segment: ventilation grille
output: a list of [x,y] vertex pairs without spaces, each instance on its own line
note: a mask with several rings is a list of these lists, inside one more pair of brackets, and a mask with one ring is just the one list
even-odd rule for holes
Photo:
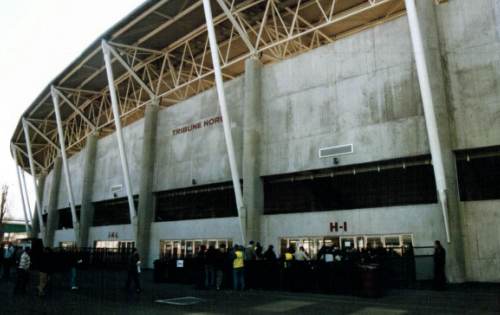
[[319,150],[319,157],[322,158],[333,157],[346,154],[352,154],[353,152],[353,147],[352,143],[347,145],[342,145],[329,147],[321,148]]

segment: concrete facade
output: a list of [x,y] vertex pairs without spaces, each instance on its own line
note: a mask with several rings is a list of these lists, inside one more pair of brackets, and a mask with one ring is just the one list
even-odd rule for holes
[[53,170],[51,176],[47,206],[47,215],[46,238],[46,244],[54,244],[54,232],[58,229],[59,221],[59,216],[57,204],[61,178],[62,160],[59,156],[54,163]]
[[242,163],[244,188],[243,191],[243,198],[245,202],[246,210],[245,216],[246,220],[245,224],[247,232],[246,237],[248,241],[261,239],[260,228],[261,224],[260,220],[263,213],[264,201],[264,196],[263,185],[259,175],[260,164],[259,155],[261,139],[262,119],[261,88],[261,64],[259,60],[255,59],[247,59],[245,66],[244,113],[243,138],[243,152]]
[[83,247],[88,247],[92,245],[88,243],[89,230],[92,225],[94,214],[94,207],[92,201],[92,194],[95,172],[96,146],[97,146],[97,134],[88,136],[85,149],[85,159],[83,169],[83,175],[81,179],[82,187],[82,193],[80,217],[80,239],[78,244]]
[[[354,144],[354,154],[339,157],[340,166],[429,154],[429,147],[407,17],[401,17],[292,58],[262,67],[260,75],[260,98],[254,102],[261,107],[259,140],[254,142],[245,135],[249,109],[247,105],[248,76],[236,78],[225,85],[238,165],[243,176],[246,202],[252,202],[245,191],[249,169],[258,163],[258,177],[332,167],[332,159],[318,159],[318,148],[344,144]],[[438,32],[433,33],[435,45],[431,63],[441,68],[442,78],[440,107],[449,124],[448,161],[454,170],[452,150],[500,145],[500,19],[500,2],[493,0],[454,0],[433,8]],[[231,180],[221,123],[188,132],[174,134],[175,129],[219,116],[216,91],[212,89],[158,112],[152,193]],[[411,233],[417,246],[430,246],[435,239],[446,240],[439,204],[426,205],[259,216],[260,242],[278,247],[280,237],[337,235],[327,230],[330,221],[349,221],[349,234],[376,234]],[[500,200],[459,203],[451,206],[459,219],[465,262],[465,281],[499,281],[500,256]],[[225,218],[167,222],[152,222],[149,237],[149,264],[159,256],[159,242],[163,239],[196,239],[229,238],[238,244],[240,235],[237,218]],[[114,199],[111,187],[123,184],[115,136],[111,135],[97,140],[94,178],[91,196],[92,202]],[[124,139],[134,194],[139,194],[143,173],[141,169],[145,119],[124,127]],[[97,240],[107,240],[109,232],[117,232],[121,240],[132,240],[132,229],[128,224],[104,227],[90,227],[88,245]],[[70,158],[70,171],[74,179],[83,176],[81,166],[83,154],[79,153]],[[65,186],[60,185],[59,208],[68,207]],[[74,181],[75,201],[78,205],[82,197],[81,181]],[[69,233],[56,231],[54,243],[73,238]],[[256,161],[249,161],[244,152],[255,152]],[[116,198],[126,197],[125,187],[116,193]]]
[[[455,149],[475,148],[500,144],[500,56],[498,52],[500,48],[500,2],[493,0],[483,0],[481,1],[449,1],[446,5],[438,6],[436,10],[441,48],[441,58],[444,64],[448,107],[451,122],[454,126],[453,145]],[[466,270],[467,279],[478,281],[500,281],[498,273],[500,266],[500,236],[499,232],[500,218],[500,200],[495,200],[471,202],[459,202],[459,208],[462,215]]]
[[[35,188],[37,196],[41,200],[40,204],[42,204],[42,210],[43,208],[43,197],[46,196],[45,191],[45,185],[47,176],[44,172],[38,176],[36,188]],[[42,235],[40,225],[42,224],[40,223],[38,214],[41,209],[38,209],[38,206],[36,201],[34,205],[33,222],[33,227],[32,225],[33,231],[33,235],[37,235],[43,239],[45,238],[45,235]]]
[[149,266],[149,248],[151,225],[154,218],[154,197],[152,189],[154,177],[154,164],[155,152],[157,119],[159,107],[158,104],[147,105],[144,120],[143,142],[141,164],[141,174],[139,200],[138,213],[138,226],[137,247],[140,255],[143,259],[145,264]]

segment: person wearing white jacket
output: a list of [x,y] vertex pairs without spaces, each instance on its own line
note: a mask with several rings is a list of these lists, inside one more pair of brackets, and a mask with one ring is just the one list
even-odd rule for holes
[[308,255],[303,246],[300,246],[299,250],[296,251],[294,255],[296,261],[309,261],[310,259],[309,255]]
[[26,288],[29,278],[29,270],[31,266],[30,249],[28,246],[23,252],[20,257],[20,259],[17,271],[17,279],[16,284],[14,289],[14,293],[19,293],[23,294],[26,292]]

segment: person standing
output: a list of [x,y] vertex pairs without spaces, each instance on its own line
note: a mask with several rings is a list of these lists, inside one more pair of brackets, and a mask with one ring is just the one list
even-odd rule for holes
[[255,241],[251,240],[248,245],[245,249],[244,254],[245,255],[244,260],[247,261],[255,260],[256,258],[255,253],[254,242]]
[[205,289],[205,276],[206,254],[206,246],[202,244],[199,248],[195,258],[196,286],[197,289]]
[[246,248],[241,248],[244,252],[245,275],[244,275],[246,282],[247,283],[245,283],[247,287],[253,289],[256,287],[255,264],[256,257],[255,250],[255,244],[253,240],[251,240]]
[[223,280],[224,270],[226,259],[227,259],[226,254],[226,249],[224,244],[222,244],[219,249],[215,249],[215,261],[214,268],[215,266],[216,284],[216,290],[220,290],[222,286]]
[[235,244],[235,247],[233,259],[233,289],[236,290],[243,290],[245,289],[245,285],[244,262],[244,249],[242,245],[241,247]]
[[267,250],[264,252],[263,257],[264,255],[264,260],[268,261],[272,261],[273,262],[277,260],[277,256],[275,252],[274,251],[274,247],[273,245],[269,245]]
[[255,252],[256,260],[262,260],[264,259],[263,254],[263,248],[259,241],[256,243]]
[[434,253],[434,288],[437,290],[444,290],[446,285],[445,264],[446,266],[446,252],[439,240],[435,240]]
[[15,249],[13,245],[9,242],[7,246],[4,250],[3,261],[3,266],[4,270],[3,271],[3,279],[8,280],[10,277],[10,267],[14,265],[15,257]]
[[14,291],[15,294],[19,293],[23,294],[26,293],[26,288],[29,278],[29,271],[31,264],[30,253],[30,249],[28,246],[22,253],[20,257],[20,259],[17,271],[17,279]]
[[139,293],[141,292],[141,289],[139,276],[141,271],[141,266],[140,268],[141,263],[139,254],[137,250],[138,249],[134,249],[130,257],[129,256],[128,270],[128,274],[126,283],[126,287],[127,291],[129,290],[132,282],[134,283],[136,292]]
[[205,274],[205,287],[206,289],[210,289],[216,286],[215,271],[216,255],[217,255],[215,247],[211,244],[205,254],[205,264],[204,268]]
[[50,279],[50,275],[53,268],[53,265],[57,262],[53,261],[54,256],[51,249],[49,247],[45,247],[42,254],[40,258],[39,272],[39,276],[38,295],[41,297],[45,296]]
[[294,254],[294,257],[296,261],[309,261],[310,259],[309,255],[308,254],[305,250],[303,246],[300,246],[298,252],[297,250]]
[[79,266],[83,262],[81,257],[80,256],[80,252],[78,248],[76,248],[71,252],[67,252],[68,258],[68,262],[70,270],[70,286],[71,290],[78,290],[79,288],[77,284],[77,270]]

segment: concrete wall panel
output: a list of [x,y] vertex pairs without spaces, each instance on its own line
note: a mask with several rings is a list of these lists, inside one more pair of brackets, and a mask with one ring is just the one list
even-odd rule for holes
[[[82,198],[82,191],[81,180],[80,180],[83,176],[84,152],[80,151],[72,156],[68,161],[69,171],[71,175],[72,187],[75,205],[80,205]],[[69,195],[66,184],[66,179],[65,174],[64,167],[63,165],[61,172],[61,177],[59,185],[59,190],[57,206],[58,209],[66,208],[70,207],[69,200]]]

